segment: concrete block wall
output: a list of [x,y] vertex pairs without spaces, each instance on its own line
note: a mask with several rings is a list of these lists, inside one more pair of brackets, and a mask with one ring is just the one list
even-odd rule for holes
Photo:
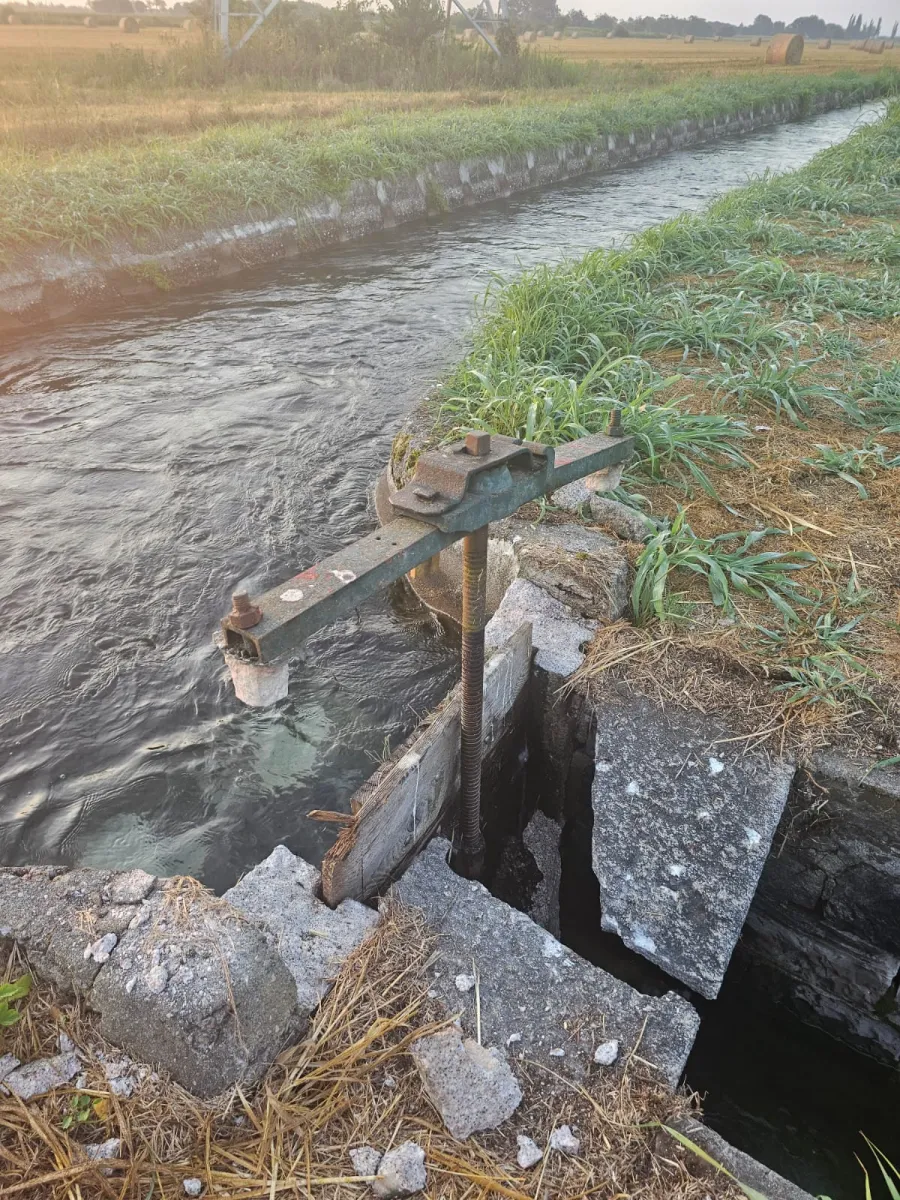
[[211,230],[177,240],[153,253],[140,252],[124,243],[105,254],[73,256],[42,252],[0,271],[0,333],[15,331],[217,279],[228,279],[245,269],[300,255],[326,245],[351,241],[413,221],[623,165],[836,108],[847,102],[844,94],[824,93],[808,105],[796,99],[702,120],[682,120],[668,126],[622,134],[601,135],[587,143],[575,143],[521,153],[434,164],[415,175],[384,180],[361,180],[352,184],[342,199],[325,197],[294,215]]

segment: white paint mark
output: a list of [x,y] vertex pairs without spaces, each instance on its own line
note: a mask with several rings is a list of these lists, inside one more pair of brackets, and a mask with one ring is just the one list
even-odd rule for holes
[[355,573],[349,570],[340,569],[329,571],[341,584],[348,584],[356,580],[357,577]]
[[709,763],[709,771],[710,775],[715,776],[719,775],[725,768],[725,763],[717,758],[711,756],[708,761]]
[[304,595],[303,590],[296,588],[289,588],[279,595],[280,600],[287,603],[296,603],[302,600]]
[[681,864],[670,864],[668,868],[668,874],[676,878],[679,878],[683,876],[685,872],[685,866]]
[[761,839],[760,833],[753,829],[745,826],[746,839],[745,844],[745,848],[749,850],[755,849],[760,845]]

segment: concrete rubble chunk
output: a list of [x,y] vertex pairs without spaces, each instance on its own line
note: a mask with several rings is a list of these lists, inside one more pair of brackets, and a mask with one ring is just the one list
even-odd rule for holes
[[[164,1068],[185,1088],[203,1097],[213,1096],[237,1082],[258,1079],[299,1026],[294,982],[283,962],[259,930],[226,904],[202,891],[191,897],[180,896],[177,904],[169,901],[166,889],[153,892],[144,904],[150,911],[149,920],[124,934],[109,962],[102,967],[90,993],[90,1004],[101,1013],[100,1032],[113,1044],[125,1048],[135,1059]],[[157,987],[164,972],[165,987]]]
[[281,845],[222,897],[253,921],[259,922],[296,982],[297,998],[301,1011],[308,1013],[322,1000],[343,961],[364,939],[378,921],[378,913],[353,900],[344,900],[334,911],[319,899],[320,873]]
[[385,1153],[379,1165],[378,1177],[372,1185],[372,1193],[381,1200],[394,1200],[394,1198],[411,1196],[423,1190],[427,1184],[427,1176],[424,1150],[413,1142],[407,1141]]
[[124,872],[113,880],[110,886],[110,897],[113,903],[119,905],[125,905],[138,904],[147,897],[156,884],[156,878],[142,870],[137,869]]
[[528,1169],[534,1166],[543,1159],[543,1152],[537,1144],[530,1137],[523,1135],[517,1135],[517,1164],[522,1169]]
[[616,620],[624,613],[629,601],[631,571],[620,543],[615,539],[577,523],[555,524],[536,524],[512,518],[492,525],[492,538],[510,540],[515,558],[518,578],[530,581],[550,596],[570,608],[578,619]]
[[597,624],[577,619],[568,607],[528,580],[519,578],[511,584],[486,628],[485,636],[487,648],[496,648],[504,644],[524,622],[531,622],[536,665],[546,671],[562,677],[572,674],[584,661],[583,646],[592,640]]
[[561,826],[537,809],[523,832],[524,847],[533,857],[541,878],[534,890],[527,907],[529,915],[540,925],[558,938],[560,930],[560,905],[561,863],[560,848]]
[[80,1060],[75,1054],[61,1054],[53,1057],[33,1061],[17,1068],[5,1076],[2,1086],[24,1100],[45,1094],[59,1087],[64,1086],[77,1075],[81,1068]]
[[598,1065],[606,1067],[612,1066],[617,1060],[619,1056],[619,1042],[613,1039],[602,1043],[596,1047],[593,1056],[593,1062]]
[[[648,997],[580,958],[522,913],[492,896],[481,884],[459,878],[446,863],[450,844],[437,838],[421,853],[392,891],[401,902],[421,910],[438,937],[435,958],[429,970],[430,987],[452,1013],[460,1012],[464,1032],[471,1036],[476,1031],[474,991],[461,996],[454,984],[455,975],[472,969],[473,958],[479,977],[482,1041],[487,1045],[508,1046],[514,1056],[545,1062],[577,1078],[590,1071],[594,1046],[613,1037],[627,1050],[640,1043],[640,1054],[672,1088],[677,1084],[700,1023],[697,1014],[689,1003],[671,992],[662,997]],[[550,1059],[549,1052],[562,1046],[567,1050],[563,1060]]]
[[793,764],[727,741],[731,732],[718,721],[679,709],[664,709],[645,698],[611,685],[594,705],[597,724],[593,805],[593,870],[600,884],[603,930],[617,934],[627,946],[710,999],[716,998],[758,884],[793,779]]
[[8,1076],[13,1071],[21,1065],[20,1060],[10,1053],[0,1056],[0,1082]]
[[[181,1085],[202,1096],[213,1096],[236,1083],[256,1080],[300,1026],[294,981],[276,951],[268,944],[262,932],[225,903],[201,889],[172,891],[172,883],[138,871],[120,872],[56,868],[0,868],[0,942],[14,941],[26,951],[38,977],[56,985],[64,992],[81,994],[100,1016],[100,1033],[139,1061],[163,1068]],[[128,1072],[115,1076],[124,1095],[139,1077]]]
[[596,495],[591,498],[590,507],[591,515],[596,522],[604,526],[624,540],[635,542],[643,542],[655,532],[655,527],[651,521],[636,510],[611,498]]
[[522,1100],[521,1089],[504,1056],[497,1049],[488,1049],[470,1039],[463,1039],[461,1032],[455,1026],[418,1040],[411,1045],[410,1052],[422,1077],[426,1092],[452,1136],[460,1140],[467,1138],[471,1133],[495,1128],[511,1116]]
[[549,1149],[554,1150],[572,1156],[577,1156],[580,1151],[580,1139],[575,1136],[568,1125],[563,1125],[554,1130],[550,1137],[548,1145]]
[[84,1145],[82,1148],[87,1157],[95,1161],[118,1158],[121,1147],[121,1138],[111,1138],[101,1143]]
[[193,1177],[183,1179],[182,1186],[185,1195],[194,1198],[199,1197],[203,1191],[203,1183],[199,1178]]
[[349,1154],[355,1173],[361,1176],[376,1176],[382,1157],[381,1151],[367,1145],[349,1150]]

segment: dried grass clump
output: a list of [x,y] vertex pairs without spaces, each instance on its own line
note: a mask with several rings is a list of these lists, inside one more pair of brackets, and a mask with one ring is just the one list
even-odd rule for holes
[[782,33],[774,36],[768,44],[765,58],[766,64],[779,65],[799,65],[802,60],[804,45],[803,35]]
[[[0,1195],[31,1200],[136,1200],[181,1198],[184,1178],[199,1177],[208,1196],[254,1198],[288,1196],[332,1200],[368,1195],[368,1180],[353,1175],[348,1150],[366,1143],[383,1150],[410,1138],[424,1147],[429,1175],[428,1195],[452,1200],[496,1195],[522,1200],[538,1195],[556,1198],[641,1196],[642,1200],[735,1200],[738,1193],[726,1180],[680,1149],[659,1126],[684,1116],[692,1108],[688,1098],[670,1096],[660,1085],[630,1071],[622,1077],[597,1076],[581,1087],[534,1063],[521,1064],[524,1104],[500,1130],[459,1143],[448,1134],[427,1100],[407,1049],[414,1039],[447,1023],[429,999],[425,971],[433,945],[420,915],[392,905],[377,928],[345,963],[331,992],[313,1018],[304,1041],[284,1052],[258,1087],[237,1089],[213,1102],[200,1102],[166,1080],[150,1078],[128,1099],[110,1092],[98,1054],[107,1052],[91,1017],[74,1004],[61,1003],[47,986],[38,984],[24,1006],[24,1019],[7,1033],[8,1049],[24,1060],[54,1052],[59,1032],[65,1029],[85,1056],[84,1089],[63,1089],[26,1105],[14,1097],[0,1098]],[[551,1154],[536,1169],[524,1173],[515,1164],[516,1134],[523,1131],[544,1146],[553,1128],[564,1122],[576,1128],[583,1144],[580,1158]],[[82,1146],[121,1137],[120,1157],[98,1165],[85,1158]],[[60,1123],[84,1095],[94,1101],[91,1119],[64,1132]],[[15,975],[25,965],[13,959],[6,973]]]

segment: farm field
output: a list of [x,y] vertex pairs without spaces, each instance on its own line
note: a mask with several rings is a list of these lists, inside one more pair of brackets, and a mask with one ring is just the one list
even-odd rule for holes
[[[680,73],[710,72],[721,75],[765,69],[766,38],[760,47],[751,46],[749,38],[731,38],[716,42],[710,38],[697,40],[689,44],[678,38],[671,41],[664,39],[585,37],[566,37],[559,41],[546,37],[539,37],[533,46],[543,53],[562,56],[571,61],[586,64],[621,65],[627,63],[639,63]],[[807,39],[801,65],[791,72],[818,73],[850,68],[862,71],[873,71],[900,58],[900,49],[887,50],[881,55],[870,55],[851,49],[850,42],[834,42],[830,50],[819,49],[815,41]]]

